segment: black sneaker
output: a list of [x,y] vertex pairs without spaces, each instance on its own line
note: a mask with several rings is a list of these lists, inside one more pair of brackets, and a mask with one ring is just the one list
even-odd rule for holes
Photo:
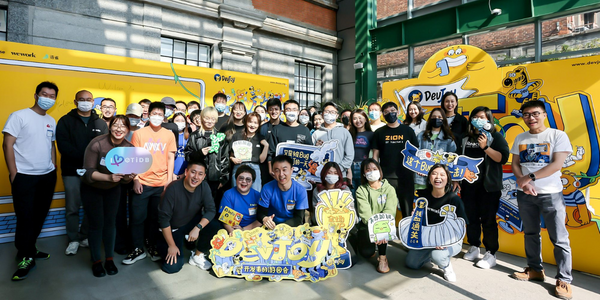
[[23,258],[23,259],[18,265],[18,270],[13,274],[12,281],[19,281],[23,280],[27,278],[30,271],[36,268],[35,260],[32,258]]
[[146,258],[146,254],[143,249],[135,248],[131,253],[127,255],[127,257],[121,262],[126,265],[130,265],[136,262],[145,258]]
[[[34,259],[37,259],[46,260],[50,258],[50,254],[36,250],[37,251],[35,255],[34,254]],[[15,258],[15,261],[18,263],[22,261],[25,257],[19,257],[18,254]]]
[[104,267],[108,275],[114,275],[118,273],[118,270],[113,260],[106,260]]
[[102,277],[106,276],[106,272],[102,266],[102,264],[101,262],[97,262],[92,265],[92,271],[94,276],[97,277]]
[[162,259],[157,251],[155,246],[151,246],[151,247],[147,249],[151,260],[154,262],[158,261]]

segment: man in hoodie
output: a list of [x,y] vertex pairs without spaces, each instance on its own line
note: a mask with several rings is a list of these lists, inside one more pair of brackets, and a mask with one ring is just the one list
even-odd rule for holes
[[352,137],[350,133],[343,125],[336,122],[338,115],[338,109],[336,104],[332,102],[326,102],[323,107],[324,126],[322,126],[313,133],[312,138],[314,144],[318,146],[328,141],[337,140],[337,147],[333,149],[334,153],[334,161],[340,165],[344,177],[348,176],[351,181],[352,173],[350,169],[354,158],[354,145]]
[[[84,215],[83,221],[80,230],[79,223],[79,212],[81,204],[80,187],[81,181],[80,177],[85,171],[83,168],[83,162],[85,150],[91,140],[100,135],[108,133],[108,128],[105,121],[99,117],[93,109],[94,101],[92,93],[86,90],[82,90],[76,93],[74,101],[76,107],[58,120],[56,132],[56,140],[58,149],[61,154],[61,167],[62,175],[65,191],[65,208],[66,230],[69,242],[68,246],[65,251],[65,255],[75,255],[80,245],[86,247],[87,245],[87,232],[88,228],[87,217]],[[104,103],[111,103],[109,100]]]
[[225,125],[228,120],[229,116],[225,113],[227,108],[227,96],[221,92],[217,93],[213,96],[213,104],[218,113],[218,118],[217,122],[215,126],[215,131],[219,132],[221,128]]

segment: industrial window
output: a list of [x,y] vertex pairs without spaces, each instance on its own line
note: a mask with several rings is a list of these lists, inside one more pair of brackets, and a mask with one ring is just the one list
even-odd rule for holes
[[315,65],[299,62],[295,62],[295,85],[294,89],[295,93],[295,100],[299,102],[301,108],[306,108],[314,105],[320,108],[322,97],[322,67]]
[[193,66],[210,67],[210,46],[197,43],[169,38],[165,37],[161,37],[161,61],[165,62],[189,65]]
[[7,26],[6,21],[7,23],[7,10],[5,9],[0,9],[0,41],[6,41],[6,36]]

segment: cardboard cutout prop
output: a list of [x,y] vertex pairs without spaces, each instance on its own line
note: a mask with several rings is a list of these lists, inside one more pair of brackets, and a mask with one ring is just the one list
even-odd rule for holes
[[244,278],[249,281],[259,281],[266,277],[271,281],[279,281],[283,279],[292,279],[298,281],[308,280],[315,282],[335,276],[337,272],[335,261],[339,256],[336,249],[337,240],[333,240],[331,235],[320,226],[310,227],[307,223],[296,227],[291,227],[286,224],[279,224],[272,230],[268,230],[263,227],[258,227],[248,231],[234,230],[231,236],[223,228],[214,236],[211,242],[212,247],[209,257],[213,264],[213,270],[218,277],[237,277]]
[[237,140],[239,141],[234,141],[232,144],[232,149],[234,153],[234,157],[243,161],[241,162],[246,162],[251,161],[252,157],[252,142],[247,141],[243,140]]
[[478,179],[479,170],[478,166],[483,160],[483,158],[474,159],[463,155],[457,155],[456,153],[436,151],[435,152],[428,149],[419,149],[411,144],[410,142],[407,142],[405,148],[402,152],[404,156],[403,165],[410,170],[419,174],[427,174],[430,168],[438,162],[447,166],[450,172],[453,181],[467,180],[470,184]]
[[308,181],[321,182],[320,177],[321,170],[326,163],[330,161],[334,161],[334,150],[338,145],[338,140],[331,140],[319,146],[308,145],[292,143],[281,143],[277,145],[276,154],[279,155],[283,154],[290,156],[293,160],[293,167],[292,178],[295,180],[308,190],[312,190],[312,186]]
[[243,214],[240,213],[232,209],[227,206],[225,206],[222,212],[219,217],[219,221],[229,225],[232,226],[239,225],[241,222],[243,218]]
[[102,158],[100,164],[104,164],[111,173],[116,174],[142,174],[149,170],[153,161],[151,153],[147,149],[139,147],[117,147],[110,150],[107,154],[105,158]]
[[394,216],[391,215],[391,214],[379,213],[370,217],[368,221],[368,226],[370,241],[373,243],[383,240],[389,241],[397,239],[396,234],[396,224]]
[[326,229],[332,240],[337,251],[340,256],[335,261],[337,269],[346,269],[352,267],[351,255],[346,246],[346,240],[350,231],[354,226],[356,222],[356,214],[354,206],[354,199],[350,191],[344,191],[337,189],[325,190],[318,194],[319,202],[315,208],[316,220],[319,226]]
[[416,207],[412,216],[404,218],[400,221],[399,226],[400,239],[403,245],[410,249],[429,249],[437,247],[447,247],[463,240],[466,232],[466,224],[464,219],[457,216],[455,211],[457,207],[447,204],[441,207],[439,215],[445,219],[441,223],[429,225],[427,221],[427,210],[428,202],[426,198],[419,198],[416,203]]

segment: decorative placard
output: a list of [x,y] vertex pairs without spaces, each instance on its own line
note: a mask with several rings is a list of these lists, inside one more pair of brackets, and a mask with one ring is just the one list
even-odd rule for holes
[[116,147],[109,151],[104,159],[107,169],[114,174],[142,174],[149,170],[152,165],[153,159],[151,154],[147,149],[139,147]]
[[239,213],[236,211],[226,206],[225,206],[221,214],[220,215],[218,220],[222,222],[231,226],[239,225],[241,223],[243,216],[243,214]]
[[242,162],[246,162],[251,161],[252,157],[252,149],[253,151],[252,143],[248,141],[242,140],[237,140],[239,141],[234,141],[232,144],[232,149],[234,153],[234,157],[242,160]]
[[337,269],[346,269],[352,267],[351,254],[347,248],[346,240],[350,231],[354,226],[357,218],[354,206],[354,199],[351,192],[338,189],[321,191],[318,195],[319,201],[315,208],[316,221],[318,225],[326,229],[331,238],[334,242],[334,246],[340,256],[335,261]]
[[396,224],[394,216],[390,214],[382,213],[378,213],[370,217],[368,221],[368,226],[370,241],[373,243],[384,240],[389,241],[397,239],[396,232]]
[[322,144],[321,146],[316,146],[292,143],[281,143],[277,145],[276,154],[279,155],[283,154],[290,156],[293,160],[293,169],[292,178],[309,190],[313,188],[309,181],[317,182],[321,183],[320,174],[322,169],[325,164],[330,161],[334,161],[334,151],[338,144],[338,140],[332,140]]

